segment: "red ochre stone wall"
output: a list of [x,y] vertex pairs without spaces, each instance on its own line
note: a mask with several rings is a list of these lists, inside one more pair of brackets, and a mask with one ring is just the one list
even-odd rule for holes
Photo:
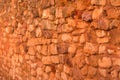
[[0,0],[0,80],[120,80],[120,0]]

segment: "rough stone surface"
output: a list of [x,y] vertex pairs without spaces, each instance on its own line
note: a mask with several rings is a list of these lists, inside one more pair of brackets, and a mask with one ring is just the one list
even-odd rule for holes
[[112,64],[111,58],[107,57],[103,57],[103,58],[98,60],[98,65],[103,68],[109,68],[113,65]]
[[88,53],[93,54],[97,53],[98,49],[97,45],[95,44],[91,44],[93,43],[86,42],[85,46],[84,47],[84,51]]
[[72,39],[72,37],[68,34],[62,34],[61,37],[62,40],[66,42],[70,42]]
[[0,0],[0,80],[120,80],[120,0]]
[[110,0],[111,4],[114,6],[120,6],[120,1],[118,0]]
[[57,45],[55,44],[51,44],[49,47],[49,54],[58,54],[57,49]]
[[91,4],[94,5],[105,5],[106,4],[106,0],[91,0]]
[[102,6],[101,8],[98,8],[93,11],[92,18],[97,20],[98,19],[102,16],[103,10]]

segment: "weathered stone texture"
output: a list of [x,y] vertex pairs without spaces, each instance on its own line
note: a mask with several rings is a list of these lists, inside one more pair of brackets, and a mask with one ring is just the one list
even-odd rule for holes
[[120,0],[0,0],[0,80],[120,80]]

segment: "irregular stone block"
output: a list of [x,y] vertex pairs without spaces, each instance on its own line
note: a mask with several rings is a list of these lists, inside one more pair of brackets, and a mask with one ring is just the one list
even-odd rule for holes
[[112,58],[113,62],[113,65],[116,66],[120,66],[120,59],[118,58]]
[[98,48],[97,44],[86,42],[85,46],[84,47],[84,52],[91,54],[93,54],[97,53],[98,49]]
[[44,9],[43,11],[42,18],[46,19],[50,17],[50,9]]
[[87,8],[90,4],[90,0],[85,1],[87,0],[78,0],[76,3],[77,9],[79,10],[83,10]]
[[41,44],[50,44],[51,42],[51,40],[50,39],[40,38],[32,38],[28,40],[27,45],[28,46],[33,46]]
[[52,61],[50,56],[43,56],[42,59],[42,63],[46,65],[52,64]]
[[97,38],[97,42],[100,43],[108,43],[110,41],[110,37],[104,37],[102,38]]
[[85,32],[87,30],[85,29],[76,29],[78,30],[74,30],[72,33],[73,36],[78,36]]
[[99,46],[99,52],[98,50],[99,54],[106,53],[106,46],[102,45]]
[[68,53],[70,53],[74,54],[75,53],[77,48],[76,45],[72,44],[73,45],[70,45],[68,49]]
[[89,26],[86,22],[80,21],[78,23],[77,21],[77,26],[76,27],[81,29],[82,28],[87,28]]
[[68,25],[74,27],[76,26],[76,23],[74,19],[68,18],[67,19]]
[[43,30],[42,33],[43,36],[48,39],[52,38],[53,34],[52,31],[47,30]]
[[55,12],[56,18],[62,18],[63,16],[63,8],[61,7],[57,7],[56,10],[56,14]]
[[43,44],[39,41],[41,41],[41,38],[31,38],[33,39],[29,39],[27,43],[28,46],[32,46],[40,44]]
[[51,56],[51,59],[52,63],[57,64],[60,62],[59,57],[60,56]]
[[87,63],[90,65],[95,67],[98,66],[98,58],[99,57],[92,55],[91,56],[87,58]]
[[92,12],[90,11],[86,11],[84,12],[83,12],[82,16],[82,20],[89,22],[93,21],[92,20]]
[[112,65],[112,61],[110,57],[103,57],[103,58],[98,60],[98,63],[99,67],[104,68],[110,68]]
[[118,8],[111,8],[107,10],[106,10],[108,18],[118,18],[120,15],[120,9]]
[[68,53],[68,44],[66,43],[62,43],[58,44],[57,49],[59,54],[60,53]]
[[35,33],[36,37],[41,37],[42,35],[42,31],[40,27],[38,27],[37,29],[36,27]]
[[61,37],[62,41],[67,42],[73,41],[72,40],[72,38],[70,34],[67,34],[65,33],[61,35]]
[[107,33],[103,30],[96,30],[96,33],[97,37],[104,37],[106,34]]
[[48,49],[49,50],[49,54],[58,54],[57,49],[57,45],[55,44],[51,44]]
[[96,20],[100,18],[102,16],[103,12],[103,7],[99,8],[98,8],[94,10],[92,15],[92,19],[96,19]]
[[108,19],[104,18],[100,19],[99,19],[97,24],[97,28],[100,29],[107,30],[111,29],[109,25],[110,21]]
[[44,55],[48,55],[48,46],[46,45],[42,45],[40,53]]
[[66,24],[62,25],[62,31],[65,32],[69,32],[73,31],[74,28],[73,27],[68,25],[69,24]]
[[88,76],[90,77],[94,77],[97,73],[97,69],[95,67],[89,66],[88,69]]
[[28,50],[28,54],[33,55],[37,54],[36,53],[35,47],[29,47]]
[[120,6],[120,0],[110,0],[111,4],[114,6]]
[[106,0],[91,0],[91,4],[94,5],[105,5],[106,4]]
[[108,76],[107,75],[107,71],[108,70],[99,68],[98,70],[101,76],[102,75],[104,77]]
[[86,40],[85,35],[86,34],[81,34],[80,38],[79,39],[80,44],[81,43],[85,43]]

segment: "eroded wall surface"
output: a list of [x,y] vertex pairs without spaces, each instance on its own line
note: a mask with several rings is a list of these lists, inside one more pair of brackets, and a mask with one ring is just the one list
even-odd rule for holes
[[0,0],[0,80],[120,80],[120,0]]

